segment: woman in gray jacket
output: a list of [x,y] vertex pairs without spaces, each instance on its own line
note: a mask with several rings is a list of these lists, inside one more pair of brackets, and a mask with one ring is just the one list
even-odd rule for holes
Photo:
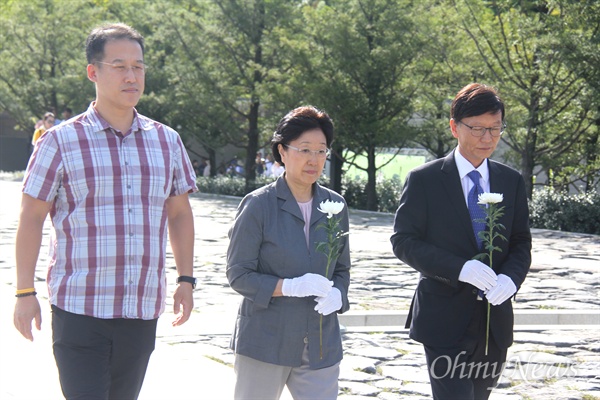
[[234,223],[229,232],[230,242],[227,254],[227,277],[232,288],[243,296],[239,309],[231,346],[235,353],[235,368],[236,376],[235,399],[279,399],[286,384],[294,399],[336,399],[338,394],[339,364],[343,355],[340,330],[337,315],[350,309],[347,294],[349,285],[350,255],[347,235],[338,236],[339,250],[333,254],[328,267],[328,258],[321,248],[317,250],[318,243],[329,243],[325,226],[329,221],[321,202],[336,202],[339,212],[336,216],[338,232],[347,233],[349,228],[348,212],[344,199],[338,194],[316,183],[323,170],[333,138],[333,123],[326,113],[311,106],[293,109],[279,122],[271,143],[274,159],[285,167],[285,173],[274,182],[245,196],[239,205]]

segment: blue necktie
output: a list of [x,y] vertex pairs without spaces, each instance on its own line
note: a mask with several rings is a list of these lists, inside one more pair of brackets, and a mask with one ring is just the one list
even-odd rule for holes
[[471,219],[474,232],[478,247],[480,250],[482,247],[482,241],[479,236],[479,232],[484,230],[486,225],[484,222],[476,222],[475,219],[485,220],[486,214],[482,207],[478,204],[478,196],[484,192],[479,182],[480,178],[480,174],[476,169],[467,174],[474,184],[474,185],[468,195],[468,208]]
[[[477,243],[479,249],[482,249],[482,241],[479,236],[479,232],[483,231],[486,227],[486,223],[474,221],[477,219],[485,220],[486,214],[482,207],[478,203],[478,195],[484,192],[479,182],[480,178],[480,174],[476,169],[467,174],[474,184],[474,185],[468,195],[468,208],[471,219],[474,232]],[[478,295],[477,300],[482,300],[484,295],[482,290],[478,290]]]

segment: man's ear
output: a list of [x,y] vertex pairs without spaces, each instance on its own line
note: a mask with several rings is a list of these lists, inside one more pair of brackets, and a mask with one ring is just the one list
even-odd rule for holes
[[457,124],[455,120],[453,119],[454,118],[450,119],[449,123],[452,135],[454,136],[452,137],[458,138],[457,128]]
[[96,66],[93,64],[88,64],[87,67],[87,76],[90,81],[95,82],[97,81],[97,73]]

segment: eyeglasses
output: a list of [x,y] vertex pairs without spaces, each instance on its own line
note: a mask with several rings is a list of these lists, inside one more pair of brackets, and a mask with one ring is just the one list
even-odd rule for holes
[[129,71],[131,69],[136,76],[140,76],[144,75],[148,65],[142,64],[144,63],[130,66],[126,66],[125,64],[115,63],[110,63],[98,61],[96,63],[105,65],[110,66],[113,70],[122,75],[126,75]]
[[489,128],[478,126],[471,126],[461,121],[457,121],[470,129],[470,134],[476,137],[481,137],[485,135],[486,131],[489,131],[492,137],[498,137],[503,134],[506,127],[504,124],[500,127],[487,127]]
[[330,154],[330,149],[315,150],[311,150],[307,148],[299,148],[286,144],[283,145],[286,147],[292,149],[296,151],[301,155],[307,158],[311,157],[311,155],[315,155],[318,158],[322,159],[328,157]]

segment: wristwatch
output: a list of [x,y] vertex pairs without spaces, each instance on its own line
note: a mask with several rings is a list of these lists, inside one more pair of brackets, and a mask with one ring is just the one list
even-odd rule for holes
[[196,285],[196,278],[189,276],[180,276],[176,279],[176,283],[185,282],[186,282],[191,284],[193,289],[195,289]]

